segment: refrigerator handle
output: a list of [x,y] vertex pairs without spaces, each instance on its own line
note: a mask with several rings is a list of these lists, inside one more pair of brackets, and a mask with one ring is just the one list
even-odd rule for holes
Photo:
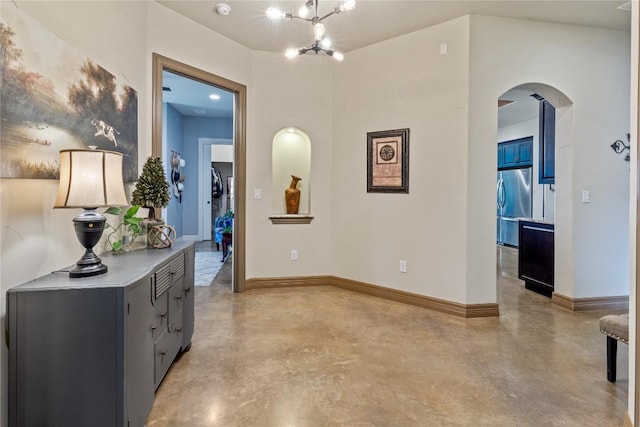
[[505,201],[504,185],[504,181],[501,177],[499,180],[497,185],[498,189],[497,191],[498,195],[498,206],[500,210],[503,210],[505,205],[506,199]]

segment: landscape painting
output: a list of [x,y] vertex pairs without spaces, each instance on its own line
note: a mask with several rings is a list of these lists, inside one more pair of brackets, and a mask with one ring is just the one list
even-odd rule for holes
[[115,76],[40,25],[38,22],[16,9],[6,8],[8,13],[3,13],[0,27],[0,178],[41,179],[59,179],[59,150],[64,149],[95,149],[116,151],[123,154],[123,174],[125,182],[137,181],[138,148],[137,135],[137,92],[129,86],[118,81]]

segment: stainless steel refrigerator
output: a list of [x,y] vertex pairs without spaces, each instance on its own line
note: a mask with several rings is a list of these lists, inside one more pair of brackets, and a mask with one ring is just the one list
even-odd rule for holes
[[497,243],[517,247],[518,247],[518,218],[531,218],[532,194],[531,180],[532,174],[532,167],[498,171],[497,176]]

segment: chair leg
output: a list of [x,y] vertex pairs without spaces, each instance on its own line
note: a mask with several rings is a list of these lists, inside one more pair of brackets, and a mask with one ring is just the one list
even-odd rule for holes
[[607,377],[608,381],[613,383],[616,382],[616,369],[617,347],[617,340],[611,337],[607,336]]

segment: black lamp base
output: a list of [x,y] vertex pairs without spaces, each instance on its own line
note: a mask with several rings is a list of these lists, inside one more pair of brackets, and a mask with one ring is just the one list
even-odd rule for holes
[[69,271],[69,278],[77,278],[95,276],[103,274],[107,272],[108,268],[103,264],[99,263],[98,265],[90,266],[85,267],[76,265],[76,267]]
[[97,244],[101,237],[105,226],[106,218],[97,212],[95,208],[85,208],[84,212],[73,219],[76,235],[81,244],[86,250],[83,256],[77,261],[76,265],[69,273],[69,278],[77,278],[94,276],[103,274],[107,272],[108,268],[101,263],[101,259],[93,252],[93,247]]

